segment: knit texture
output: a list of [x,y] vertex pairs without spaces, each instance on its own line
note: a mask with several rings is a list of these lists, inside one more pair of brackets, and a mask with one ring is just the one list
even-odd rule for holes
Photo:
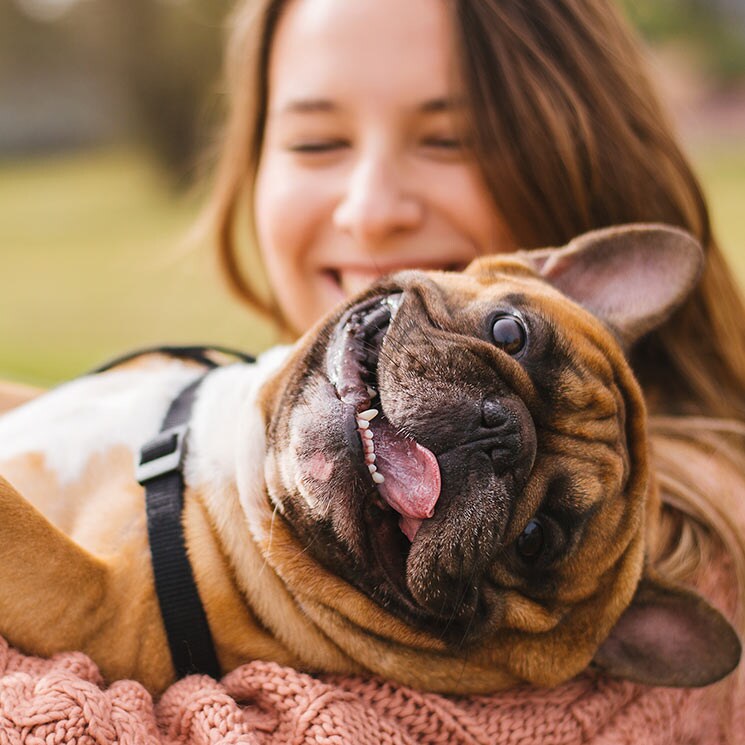
[[735,701],[726,702],[728,686],[721,683],[704,690],[649,689],[627,683],[585,676],[549,691],[523,689],[465,699],[424,693],[383,681],[354,678],[314,677],[272,663],[256,661],[236,669],[219,682],[204,676],[191,676],[171,685],[157,703],[137,681],[117,681],[106,688],[94,663],[82,653],[64,653],[47,660],[21,654],[0,638],[0,744],[153,745],[164,743],[199,745],[267,745],[271,743],[375,744],[533,744],[594,743],[606,745],[717,745],[725,742],[724,731]]
[[[117,681],[106,687],[95,664],[85,655],[75,651],[44,659],[21,654],[0,637],[0,745],[161,745],[302,745],[306,743],[330,745],[477,745],[556,745],[584,743],[595,745],[714,745],[745,742],[745,664],[729,679],[707,688],[689,690],[650,688],[586,675],[551,690],[519,689],[488,696],[461,698],[429,694],[381,680],[308,675],[261,660],[237,668],[219,682],[203,676],[191,676],[172,685],[157,702],[135,681]],[[720,555],[696,579],[701,592],[731,617],[735,609],[736,585],[732,564]],[[708,453],[670,452],[672,460],[691,466],[693,475],[712,473]],[[730,513],[745,532],[745,510],[740,468],[731,491]],[[713,482],[709,488],[724,501],[723,482]]]

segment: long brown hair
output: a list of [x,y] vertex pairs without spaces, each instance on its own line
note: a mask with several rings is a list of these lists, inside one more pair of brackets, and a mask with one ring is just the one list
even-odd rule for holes
[[[688,413],[745,418],[745,312],[737,288],[712,234],[707,207],[697,181],[679,147],[644,70],[643,57],[630,31],[609,0],[442,0],[451,13],[460,76],[471,114],[468,133],[494,202],[519,244],[527,248],[562,244],[585,230],[629,222],[665,222],[686,228],[700,239],[707,253],[707,268],[696,294],[666,326],[640,343],[632,359],[653,411],[669,414]],[[267,70],[274,29],[287,0],[251,0],[239,3],[230,20],[226,64],[227,95],[230,107],[209,214],[225,276],[233,290],[245,301],[266,314],[278,318],[276,307],[246,276],[242,255],[249,251],[252,237],[251,194],[261,151],[268,91]],[[239,222],[241,212],[249,224]]]

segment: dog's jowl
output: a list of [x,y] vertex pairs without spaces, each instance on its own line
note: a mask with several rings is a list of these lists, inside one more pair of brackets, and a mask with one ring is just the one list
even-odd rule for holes
[[406,271],[384,279],[340,308],[292,347],[273,349],[253,364],[235,362],[207,371],[201,362],[155,353],[135,357],[105,372],[76,379],[0,417],[0,634],[25,652],[45,655],[76,648],[91,655],[107,678],[135,677],[157,692],[176,675],[154,581],[143,488],[134,475],[136,454],[158,431],[172,401],[187,385],[200,379],[185,436],[183,526],[188,559],[222,671],[258,657],[312,671],[376,674],[426,689],[447,692],[486,692],[523,682],[552,686],[590,667],[652,685],[703,686],[728,674],[739,662],[740,642],[725,618],[695,593],[658,577],[648,560],[659,508],[649,463],[644,402],[624,355],[635,342],[674,313],[697,281],[703,259],[699,245],[681,230],[641,225],[591,232],[560,248],[481,258],[462,273]]

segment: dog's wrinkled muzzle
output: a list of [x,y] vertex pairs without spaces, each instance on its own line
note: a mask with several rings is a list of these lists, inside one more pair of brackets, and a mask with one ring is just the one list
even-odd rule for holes
[[[465,611],[477,599],[463,599],[463,575],[477,579],[500,547],[514,504],[527,480],[536,455],[536,435],[531,416],[522,401],[504,383],[488,391],[469,384],[475,358],[454,342],[431,339],[434,329],[424,322],[428,315],[418,293],[405,290],[373,295],[351,307],[335,326],[326,354],[326,371],[346,416],[354,419],[369,480],[371,500],[381,511],[381,524],[392,511],[408,543],[396,542],[372,520],[371,543],[390,577],[401,575],[400,580],[417,604],[437,614],[451,613],[454,602]],[[436,358],[445,350],[452,356],[444,370]]]

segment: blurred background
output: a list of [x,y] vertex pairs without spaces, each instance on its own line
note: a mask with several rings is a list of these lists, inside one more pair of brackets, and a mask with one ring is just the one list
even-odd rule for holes
[[[205,193],[197,177],[209,156],[222,106],[219,76],[223,21],[231,0],[0,0],[0,377],[46,386],[79,374],[126,349],[150,344],[211,342],[257,352],[277,340],[274,330],[232,299],[224,289],[208,247],[184,241]],[[745,288],[745,0],[617,0],[643,36],[660,93],[673,113],[682,140],[709,197],[718,236]]]

